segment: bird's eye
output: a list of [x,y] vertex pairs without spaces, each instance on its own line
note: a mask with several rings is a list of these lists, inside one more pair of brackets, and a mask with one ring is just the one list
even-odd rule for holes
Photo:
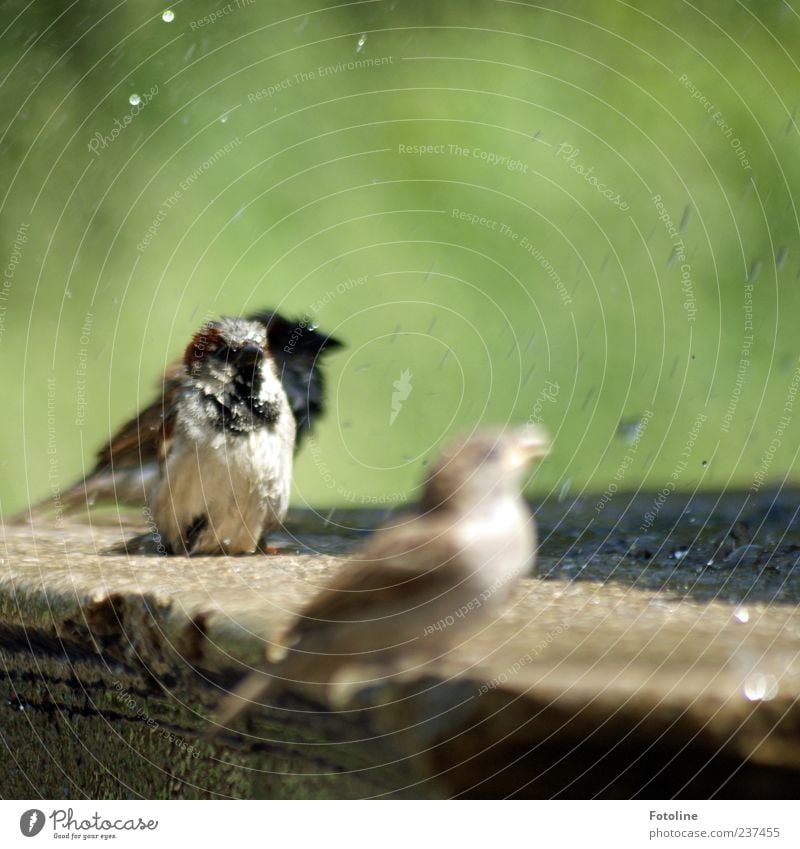
[[232,351],[229,346],[222,344],[217,344],[209,349],[209,354],[218,360],[226,362],[232,357]]

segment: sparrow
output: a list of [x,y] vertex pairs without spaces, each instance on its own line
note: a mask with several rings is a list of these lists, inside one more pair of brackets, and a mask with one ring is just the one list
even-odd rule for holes
[[[165,451],[181,411],[187,404],[186,382],[193,377],[185,356],[167,368],[161,380],[160,396],[144,409],[122,425],[98,452],[95,466],[86,477],[61,494],[61,507],[67,514],[98,504],[127,504],[140,508],[147,505],[161,477]],[[266,338],[265,361],[272,359],[295,423],[295,450],[324,409],[324,377],[320,363],[325,354],[343,345],[339,340],[321,333],[306,319],[290,320],[271,310],[261,310],[247,316],[243,321],[259,325]],[[11,517],[11,521],[29,521],[49,511],[52,503],[47,499]]]
[[266,329],[260,322],[225,317],[204,325],[189,344],[184,355],[184,372],[178,387],[171,433],[162,435],[160,473],[151,495],[150,510],[159,540],[169,554],[253,554],[263,537],[281,523],[288,509],[296,428],[296,423],[273,358],[269,354]]
[[526,426],[505,431],[488,429],[450,443],[441,454],[425,484],[417,512],[376,532],[368,544],[300,613],[279,648],[269,651],[266,668],[251,673],[222,703],[216,717],[216,728],[226,727],[256,701],[286,690],[300,692],[318,702],[336,704],[338,692],[360,685],[370,685],[423,664],[492,621],[519,580],[533,569],[537,539],[535,520],[520,492],[527,465],[547,452],[547,439],[542,429]]

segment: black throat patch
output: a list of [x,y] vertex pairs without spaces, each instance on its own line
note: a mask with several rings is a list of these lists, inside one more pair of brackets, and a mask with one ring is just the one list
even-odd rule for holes
[[205,395],[210,419],[216,430],[238,434],[245,434],[276,424],[280,415],[279,403],[263,401],[260,397],[263,382],[262,365],[258,364],[254,367],[250,365],[239,368],[233,380],[222,394]]

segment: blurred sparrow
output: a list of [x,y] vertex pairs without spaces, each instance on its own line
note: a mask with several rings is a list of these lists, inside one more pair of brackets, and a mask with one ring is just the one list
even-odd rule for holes
[[254,702],[288,688],[329,704],[337,703],[337,693],[359,685],[363,686],[420,666],[491,622],[519,580],[533,568],[536,544],[535,521],[520,493],[526,466],[546,453],[547,438],[539,428],[525,427],[504,432],[489,430],[449,443],[426,482],[418,512],[401,523],[378,531],[360,554],[302,610],[285,639],[285,648],[271,653],[266,671],[253,672],[224,700],[216,718],[218,726],[226,726]]
[[[165,489],[160,486],[175,433],[186,437],[187,422],[194,416],[194,437],[198,437],[201,420],[210,428],[216,420],[229,439],[223,442],[240,450],[245,442],[256,442],[256,436],[236,440],[234,436],[263,431],[261,441],[267,443],[266,435],[285,423],[281,416],[274,422],[267,421],[276,410],[281,414],[288,404],[293,423],[295,449],[324,408],[324,383],[320,360],[327,352],[342,345],[337,339],[323,335],[305,321],[293,321],[264,309],[240,320],[226,319],[206,325],[212,331],[207,338],[209,360],[196,356],[197,336],[190,345],[183,360],[172,364],[163,375],[160,397],[118,429],[109,442],[100,449],[95,467],[84,479],[61,494],[61,507],[66,513],[102,503],[123,503],[141,507],[151,501],[158,486],[163,500]],[[201,418],[197,415],[198,397],[213,405],[215,397],[232,415]],[[26,521],[48,512],[53,505],[48,498],[11,518]],[[234,456],[218,436],[215,442],[204,430],[203,443],[222,451],[222,465]],[[287,426],[280,432],[282,450],[292,428]],[[186,495],[177,491],[174,479],[166,491],[180,498]],[[291,477],[291,448],[289,462],[283,462],[285,476]],[[256,396],[262,391],[269,395],[269,405]],[[261,355],[254,354],[254,346],[263,350]],[[252,393],[246,383],[252,378]],[[226,343],[224,334],[233,334]],[[265,471],[259,467],[256,477]]]

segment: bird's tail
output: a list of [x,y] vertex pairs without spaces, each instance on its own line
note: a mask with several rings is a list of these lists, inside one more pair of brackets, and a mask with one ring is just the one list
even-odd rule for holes
[[47,498],[35,503],[12,515],[3,519],[6,524],[31,524],[47,517],[75,513],[88,510],[96,504],[126,504],[132,506],[143,506],[146,502],[146,495],[158,476],[158,465],[153,462],[138,466],[96,469],[92,473],[63,492],[56,491]]
[[91,493],[92,485],[90,480],[86,479],[79,482],[62,492],[56,491],[46,498],[34,503],[3,519],[4,523],[16,525],[33,524],[47,517],[75,513],[90,506],[93,502]]

